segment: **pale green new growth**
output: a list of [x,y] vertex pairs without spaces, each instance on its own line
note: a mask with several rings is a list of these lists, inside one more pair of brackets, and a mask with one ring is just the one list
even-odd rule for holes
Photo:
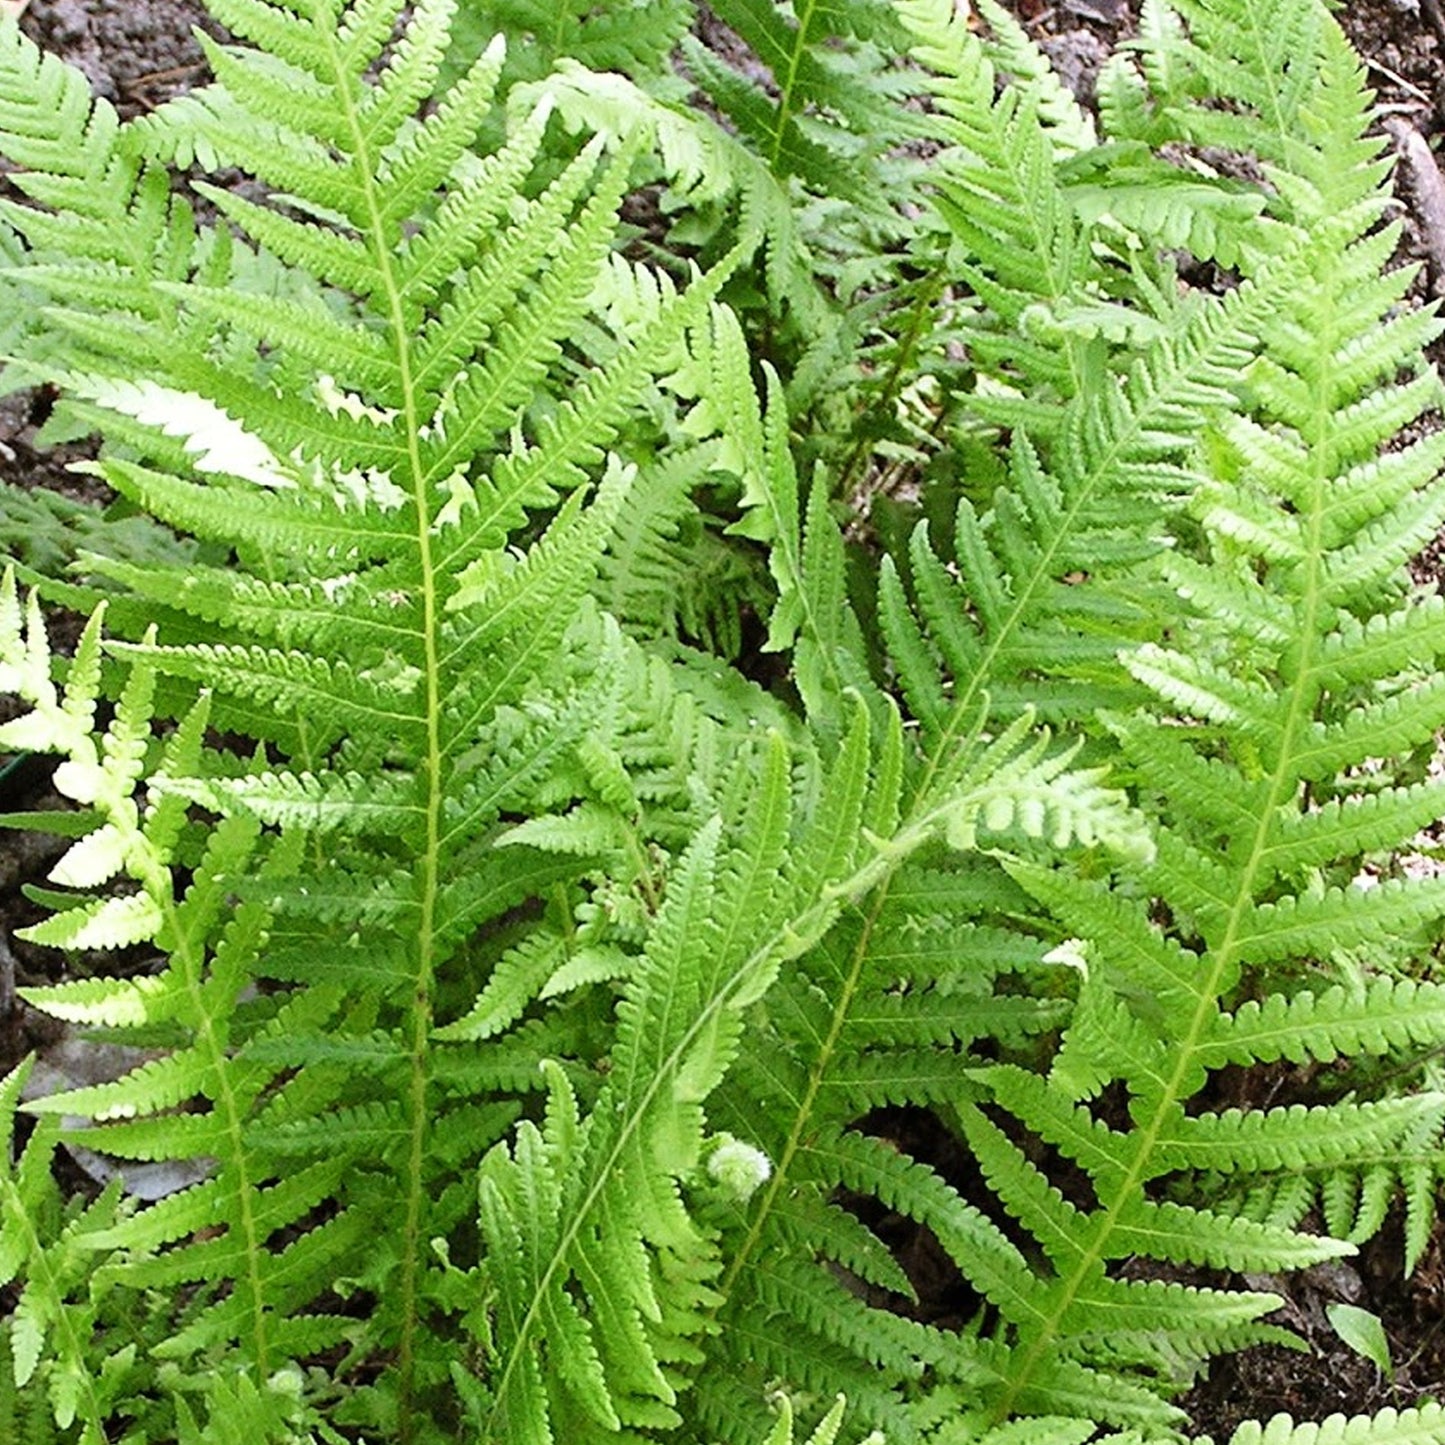
[[[54,789],[77,810],[33,819],[67,839],[24,938],[84,961],[24,997],[75,1033],[142,1049],[124,1074],[42,1094],[27,1059],[0,1086],[0,1284],[7,1288],[0,1436],[91,1445],[624,1441],[1053,1445],[1181,1439],[1179,1396],[1221,1353],[1295,1338],[1270,1320],[1293,1271],[1351,1254],[1400,1205],[1411,1269],[1434,1227],[1445,1100],[1426,1061],[1445,1039],[1445,988],[1425,975],[1445,890],[1393,861],[1445,800],[1415,762],[1445,722],[1445,608],[1404,567],[1445,520],[1434,313],[1409,307],[1359,64],[1318,0],[1151,2],[1088,115],[993,0],[713,5],[768,73],[745,77],[688,37],[689,5],[209,0],[236,43],[205,42],[214,82],[127,124],[9,23],[0,26],[0,145],[22,199],[0,203],[13,378],[57,387],[64,425],[102,436],[92,470],[146,521],[89,517],[80,549],[41,530],[0,586],[0,749],[55,755]],[[1424,1445],[1445,1439],[1437,1406],[1242,1428],[1232,1445]],[[947,1318],[878,1220],[932,1237],[958,1274]],[[1289,1062],[1299,1094],[1277,1107],[1227,1108],[1215,1081]],[[122,1169],[106,1189],[66,1201],[51,1163],[81,1146]],[[619,245],[619,210],[655,181],[666,217]],[[124,1170],[171,1160],[196,1183],[143,1200]],[[72,650],[46,635],[49,605],[90,617]],[[52,512],[0,498],[0,537]],[[1190,284],[1189,256],[1233,272],[1217,291]],[[192,165],[248,184],[176,183]],[[726,123],[690,101],[681,64]]]

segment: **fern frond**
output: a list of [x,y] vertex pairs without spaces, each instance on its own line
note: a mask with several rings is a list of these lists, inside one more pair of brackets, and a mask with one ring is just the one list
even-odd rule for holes
[[[1436,807],[1427,792],[1387,787],[1357,797],[1363,760],[1423,738],[1439,721],[1431,682],[1433,602],[1399,601],[1399,569],[1432,518],[1438,484],[1431,459],[1395,465],[1396,489],[1376,508],[1357,504],[1355,477],[1439,391],[1410,350],[1356,345],[1364,320],[1392,304],[1400,278],[1376,280],[1389,242],[1374,226],[1381,175],[1360,135],[1362,105],[1337,32],[1314,7],[1294,7],[1218,85],[1242,107],[1218,127],[1199,114],[1197,131],[1242,146],[1256,125],[1242,113],[1257,104],[1292,135],[1298,122],[1279,118],[1309,110],[1315,150],[1263,133],[1258,150],[1300,182],[1284,184],[1291,219],[1318,214],[1317,241],[1299,255],[1309,288],[1284,294],[1260,337],[1243,419],[1222,421],[1223,447],[1206,440],[1193,461],[1211,472],[1188,506],[1204,540],[1174,571],[1190,619],[1165,646],[1143,646],[1123,663],[1158,699],[1152,712],[1110,722],[1158,825],[1156,860],[1144,873],[1153,903],[1035,866],[1010,864],[1012,875],[1053,911],[1073,939],[1064,947],[1087,974],[1054,1071],[1047,1079],[1010,1067],[986,1074],[992,1100],[1089,1174],[1097,1203],[1068,1205],[975,1105],[969,1137],[999,1155],[993,1188],[1059,1264],[1057,1291],[1035,1320],[1020,1321],[1003,1410],[1016,1409],[1052,1372],[1107,1261],[1144,1244],[1128,1223],[1149,1180],[1203,1169],[1269,1180],[1296,1166],[1358,1204],[1325,1212],[1355,1240],[1382,1219],[1389,1194],[1408,1174],[1417,1198],[1439,1120],[1439,1102],[1428,1094],[1243,1111],[1185,1110],[1215,1067],[1281,1058],[1408,1053],[1421,1045],[1406,1014],[1414,986],[1340,984],[1317,995],[1286,986],[1303,959],[1328,962],[1352,942],[1377,946],[1438,919],[1443,901],[1431,885],[1390,879],[1379,892],[1351,886],[1364,857],[1404,843]],[[1128,1090],[1129,1126],[1107,1129],[1085,1101],[1116,1079]],[[1257,1258],[1263,1239],[1229,1238],[1235,1221],[1218,1216],[1211,1248]],[[1275,1235],[1272,1244],[1298,1260],[1320,1245]],[[1201,28],[1221,22],[1215,7],[1180,6]],[[1221,1314],[1218,1335],[1193,1342],[1205,1352],[1227,1342],[1234,1326]],[[1320,326],[1338,299],[1349,323]],[[1252,1032],[1236,1051],[1224,1043],[1236,1025]],[[1409,1171],[1377,1167],[1406,1150]],[[1209,568],[1226,580],[1195,589]],[[1161,729],[1159,703],[1178,726]],[[1325,176],[1326,155],[1342,173]]]
[[[1256,331],[1284,293],[1288,271],[1283,267],[1258,288],[1244,287],[1189,316],[1178,344],[1158,347],[1116,389],[1101,373],[1086,405],[1066,407],[1056,423],[1064,435],[1051,468],[1029,440],[1017,436],[1010,454],[1010,486],[997,492],[992,510],[982,514],[965,498],[955,520],[954,556],[943,562],[925,531],[915,530],[908,558],[912,595],[895,567],[885,567],[880,591],[880,618],[910,704],[935,736],[957,726],[958,709],[972,707],[985,692],[999,710],[1033,702],[1048,716],[1086,715],[1111,698],[1114,641],[1103,645],[1101,637],[1145,636],[1147,626],[1127,593],[1107,583],[1144,559],[1134,530],[1125,542],[1116,510],[1119,488],[1127,488],[1136,505],[1159,506],[1186,484],[1188,473],[1170,458],[1185,458],[1194,426],[1227,401],[1232,377],[1251,352]],[[1030,685],[1041,673],[1050,676],[1047,686]],[[948,693],[950,675],[963,683]]]
[[1401,1411],[1388,1407],[1373,1416],[1333,1414],[1321,1423],[1296,1423],[1287,1415],[1280,1413],[1267,1422],[1249,1422],[1239,1427],[1230,1438],[1230,1445],[1387,1445],[1396,1440],[1409,1442],[1433,1440],[1442,1427],[1441,1407],[1428,1401],[1423,1407]]
[[694,7],[686,0],[663,0],[663,4],[630,0],[599,6],[568,0],[556,5],[535,0],[491,0],[464,9],[455,28],[455,41],[464,53],[484,44],[496,34],[531,37],[533,44],[513,49],[508,72],[518,82],[533,80],[572,62],[596,72],[614,72],[624,76],[648,77],[665,68],[665,63],[692,18]]
[[1206,1066],[1217,1067],[1223,1063],[1286,1058],[1299,1063],[1311,1058],[1327,1063],[1342,1055],[1383,1054],[1432,1041],[1441,1027],[1435,1020],[1438,985],[1380,976],[1355,992],[1339,984],[1318,995],[1306,989],[1287,998],[1280,995],[1244,1002],[1233,1013],[1217,1016],[1205,1051],[1213,1054]]
[[49,1122],[35,1129],[17,1160],[12,1153],[16,1108],[33,1061],[27,1059],[0,1083],[0,1118],[5,1144],[0,1156],[0,1278],[8,1285],[23,1271],[25,1281],[7,1328],[8,1359],[6,1373],[18,1388],[26,1388],[40,1371],[55,1424],[67,1430],[78,1420],[85,1445],[103,1441],[117,1380],[94,1369],[88,1356],[89,1337],[98,1322],[94,1299],[80,1297],[94,1264],[93,1237],[102,1234],[115,1215],[119,1200],[118,1182],[71,1218],[61,1219],[59,1194],[51,1173],[51,1158],[59,1138],[59,1128]]
[[[686,54],[719,106],[751,140],[776,174],[796,174],[822,192],[865,198],[849,176],[839,174],[837,154],[880,149],[882,137],[902,129],[901,113],[879,101],[879,89],[860,84],[821,42],[846,38],[869,41],[894,37],[893,19],[886,6],[862,0],[847,5],[803,11],[796,24],[770,6],[728,0],[718,8],[719,16],[741,36],[772,74],[778,92],[774,100],[697,45],[689,46]],[[846,125],[851,146],[841,136],[818,140],[799,121],[809,108],[836,116]]]
[[[44,1381],[43,1434],[183,1441],[689,1436],[785,1445],[806,1411],[821,1445],[849,1429],[969,1445],[1078,1445],[1111,1425],[1154,1439],[1185,1424],[1172,1398],[1221,1352],[1293,1338],[1265,1319],[1278,1297],[1189,1272],[1275,1273],[1349,1255],[1403,1197],[1407,1264],[1425,1249],[1442,1174],[1445,1096],[1400,1090],[1445,1038],[1439,986],[1415,979],[1445,900],[1390,859],[1440,808],[1416,756],[1445,722],[1442,609],[1402,569],[1445,514],[1445,441],[1423,432],[1441,389],[1421,358],[1439,325],[1408,305],[1359,69],[1319,0],[1268,0],[1239,44],[1233,0],[1150,1],[1090,120],[1001,4],[716,5],[765,80],[683,37],[691,5],[213,0],[239,43],[205,42],[215,82],[126,126],[7,27],[0,35],[0,143],[20,169],[0,222],[16,382],[45,378],[66,397],[54,435],[103,434],[98,472],[156,529],[49,547],[75,574],[25,583],[92,617],[68,658],[50,646],[37,597],[0,583],[0,685],[21,698],[0,746],[57,755],[56,789],[78,805],[27,938],[70,948],[145,943],[144,968],[25,990],[52,1017],[148,1049],[122,1076],[19,1103],[22,1071],[0,1086],[0,1278],[14,1281],[0,1400]],[[179,1193],[62,1206],[48,1167],[57,1138],[116,1161],[190,1161]],[[1342,1091],[1279,1108],[1211,1108],[1210,1078],[1281,1061],[1328,1064]],[[958,1272],[955,1329],[886,1241],[893,1227],[924,1230]],[[656,225],[617,248],[617,212],[640,182],[697,265],[644,265]],[[239,167],[247,187],[197,183],[222,223],[196,219],[170,172]],[[1437,1437],[1426,1416],[1321,1428],[1341,1439]],[[1233,268],[1239,284],[1201,291],[1190,257]],[[765,629],[767,660],[748,675],[730,663]],[[19,1109],[38,1121],[18,1161],[7,1147]]]
[[4,128],[7,152],[22,166],[49,176],[68,176],[93,183],[103,177],[110,164],[119,124],[112,105],[96,98],[82,73],[27,43],[17,24],[7,17],[0,34],[0,52],[3,56],[5,101],[0,111],[0,127]]
[[[515,1116],[507,1102],[475,1114],[478,1092],[536,1088],[520,1047],[444,1086],[431,1032],[440,964],[463,956],[457,987],[480,987],[475,930],[551,889],[580,909],[585,863],[518,845],[494,852],[505,808],[546,795],[565,810],[585,776],[574,751],[590,721],[625,710],[583,640],[572,636],[632,473],[619,461],[585,498],[634,401],[679,362],[726,273],[714,272],[683,293],[643,269],[609,266],[615,212],[636,150],[585,149],[562,181],[532,189],[546,113],[529,117],[492,161],[468,160],[503,60],[488,49],[447,104],[416,118],[439,75],[451,6],[430,3],[401,24],[399,6],[369,3],[295,10],[231,0],[217,14],[261,49],[212,48],[219,80],[209,94],[138,129],[136,143],[158,157],[191,151],[251,169],[272,191],[258,200],[212,189],[216,206],[274,258],[264,261],[243,242],[188,250],[180,223],[163,263],[150,255],[161,171],[146,171],[134,215],[112,208],[107,223],[124,229],[123,284],[109,300],[96,268],[56,317],[86,359],[59,377],[133,449],[100,467],[153,516],[235,551],[234,566],[159,578],[115,557],[94,564],[116,596],[115,617],[159,624],[112,648],[133,679],[164,675],[161,707],[213,688],[215,720],[273,740],[280,752],[246,769],[175,756],[141,767],[151,719],[148,697],[123,698],[103,749],[91,746],[89,708],[52,688],[40,625],[6,603],[5,676],[37,707],[36,722],[10,724],[6,742],[68,747],[71,789],[106,806],[61,873],[79,887],[146,865],[141,893],[97,899],[38,927],[64,944],[154,937],[170,957],[157,982],[41,991],[36,1002],[118,1027],[179,1029],[186,1042],[162,1062],[60,1103],[109,1117],[86,1130],[86,1145],[126,1157],[209,1155],[217,1160],[204,1238],[171,1232],[196,1216],[136,1214],[134,1269],[113,1278],[131,1292],[165,1281],[210,1281],[212,1288],[170,1331],[163,1355],[238,1349],[263,1380],[274,1361],[349,1337],[398,1361],[387,1385],[417,1410],[427,1240],[463,1227],[464,1197],[429,1183],[476,1164]],[[366,1329],[336,1319],[321,1297],[346,1274],[368,1278],[386,1303]],[[688,769],[687,754],[641,772],[667,829]],[[362,1242],[375,1212],[406,1222],[385,1261],[361,1263]],[[222,815],[214,852],[198,855],[186,808],[195,801]],[[508,550],[531,515],[570,495],[517,566]],[[372,1162],[352,1178],[302,1161],[336,1151]],[[86,253],[71,246],[70,271],[34,269],[33,282],[66,287]],[[97,630],[72,674],[75,700],[99,660]],[[233,280],[266,273],[271,291],[238,305]],[[379,1117],[368,1077],[403,1095]],[[260,973],[278,988],[253,1006],[239,1001]],[[459,1144],[430,1153],[426,1140],[456,1123]],[[392,847],[423,861],[401,886]],[[185,898],[173,897],[172,866],[194,875]],[[48,217],[27,210],[27,231],[39,245]],[[530,411],[545,390],[560,398],[550,417]],[[368,774],[385,759],[393,780],[377,792]],[[402,933],[360,943],[381,918]],[[129,379],[140,357],[156,363],[143,385]],[[631,790],[620,761],[608,797]],[[225,916],[226,878],[244,895]],[[184,345],[161,321],[183,317]]]

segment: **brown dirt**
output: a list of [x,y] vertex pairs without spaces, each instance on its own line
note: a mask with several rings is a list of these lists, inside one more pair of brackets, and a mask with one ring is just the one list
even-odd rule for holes
[[[1403,1280],[1397,1223],[1347,1264],[1268,1284],[1289,1300],[1279,1318],[1310,1341],[1311,1355],[1261,1347],[1224,1361],[1183,1401],[1198,1432],[1223,1440],[1242,1421],[1284,1411],[1301,1420],[1410,1404],[1445,1389],[1445,1259],[1439,1232],[1413,1278]],[[21,25],[41,45],[78,65],[125,117],[139,113],[204,79],[203,57],[190,29],[205,19],[199,5],[188,0],[151,0],[145,4],[115,4],[113,0],[33,0]],[[1445,25],[1439,0],[1367,0],[1339,7],[1339,17],[1364,56],[1384,113],[1403,119],[1438,149],[1445,132]],[[7,834],[0,844],[0,1069],[45,1040],[48,1026],[13,998],[13,984],[48,982],[57,974],[55,955],[6,938],[34,917],[33,906],[19,893],[22,882],[41,878],[62,844],[36,835]],[[1116,40],[1133,28],[1136,0],[1014,0],[1014,8],[1081,96],[1088,97],[1099,64]],[[45,398],[28,394],[0,401],[0,479],[22,485],[76,485],[59,464],[76,454],[49,454],[35,442]],[[957,1318],[961,1283],[944,1255],[909,1235],[902,1221],[892,1220],[897,1245],[935,1318]],[[1338,1299],[1371,1310],[1383,1319],[1396,1367],[1392,1381],[1342,1344],[1325,1321],[1325,1307]],[[0,811],[47,806],[47,772],[42,766],[0,771]],[[1429,251],[1413,210],[1405,203],[1402,259],[1420,259]],[[1445,343],[1440,343],[1435,359],[1445,365]]]
[[[1358,1258],[1315,1267],[1287,1280],[1249,1278],[1248,1287],[1263,1287],[1285,1296],[1288,1303],[1273,1319],[1298,1333],[1311,1347],[1307,1354],[1274,1346],[1261,1346],[1217,1361],[1208,1378],[1180,1402],[1200,1430],[1222,1441],[1241,1423],[1285,1412],[1297,1420],[1320,1420],[1333,1413],[1349,1415],[1374,1412],[1387,1406],[1402,1409],[1445,1394],[1445,1273],[1440,1229],[1411,1278],[1402,1279],[1403,1246],[1398,1219],[1392,1219],[1383,1232],[1363,1248]],[[1352,1304],[1378,1314],[1384,1326],[1394,1368],[1391,1378],[1340,1342],[1325,1313],[1334,1303]]]
[[220,35],[200,4],[187,0],[149,0],[144,4],[116,4],[109,0],[34,0],[21,19],[22,29],[40,44],[85,72],[97,94],[112,102],[127,119],[204,80],[206,72],[203,54],[191,31],[199,24]]

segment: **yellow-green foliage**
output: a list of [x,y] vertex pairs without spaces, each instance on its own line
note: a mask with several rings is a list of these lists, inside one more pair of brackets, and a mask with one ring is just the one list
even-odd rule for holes
[[[1445,803],[1415,762],[1445,720],[1445,608],[1404,567],[1445,518],[1430,311],[1409,308],[1359,64],[1318,0],[1250,0],[1147,5],[1139,45],[1110,64],[1091,117],[992,0],[718,6],[773,74],[768,88],[687,51],[727,125],[682,102],[669,56],[688,7],[558,7],[549,39],[526,3],[477,8],[452,45],[452,0],[209,0],[236,43],[206,42],[215,83],[128,124],[9,24],[0,29],[0,147],[11,160],[15,380],[44,375],[104,445],[94,469],[155,531],[91,525],[84,553],[21,553],[0,588],[0,684],[21,701],[0,748],[59,755],[54,785],[80,812],[30,940],[68,951],[140,946],[142,963],[25,992],[31,1007],[149,1051],[124,1078],[21,1101],[28,1062],[0,1094],[0,1272],[9,1314],[0,1418],[37,1439],[96,1442],[791,1441],[990,1443],[1172,1438],[1190,1427],[1173,1400],[1221,1353],[1288,1336],[1271,1292],[1184,1284],[1185,1267],[1268,1276],[1351,1253],[1402,1197],[1410,1267],[1433,1225],[1445,1097],[1413,1064],[1445,1043],[1445,990],[1427,976],[1445,885],[1394,876],[1392,857]],[[929,1228],[980,1302],[962,1330],[872,1304],[916,1285],[848,1201],[863,1197]],[[1211,1076],[1287,1060],[1343,1079],[1289,1108],[1218,1109]],[[1238,1438],[1379,1445],[1445,1439],[1435,1409],[1306,1427],[1279,1419]],[[887,1106],[928,1108],[969,1163],[973,1186],[867,1132]],[[617,211],[641,179],[664,187],[673,249],[620,247]],[[66,1200],[50,1165],[73,1136],[123,1167],[104,1193]],[[200,1182],[147,1202],[124,1185],[127,1161],[187,1161]],[[863,546],[855,484],[913,471],[919,502],[881,501]],[[72,656],[52,654],[42,601],[91,616]],[[251,176],[248,186],[176,183],[188,166]],[[1229,270],[1212,291],[1183,280],[1186,255]]]

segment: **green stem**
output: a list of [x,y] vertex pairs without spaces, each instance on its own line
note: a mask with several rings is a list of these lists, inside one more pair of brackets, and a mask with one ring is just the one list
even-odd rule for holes
[[428,1103],[436,957],[436,912],[440,883],[440,837],[445,786],[441,729],[442,666],[440,655],[442,608],[432,541],[427,470],[421,455],[421,398],[415,377],[411,330],[404,313],[402,291],[397,275],[394,228],[386,221],[376,179],[378,164],[363,130],[350,77],[335,46],[335,33],[326,31],[338,93],[352,144],[353,166],[363,192],[367,223],[365,231],[377,268],[398,370],[401,404],[399,411],[406,441],[406,471],[414,510],[422,608],[423,691],[426,720],[425,752],[420,771],[424,789],[424,844],[413,865],[418,884],[419,904],[411,998],[408,1072],[402,1091],[406,1111],[399,1295],[400,1332],[397,1354],[399,1384],[398,1445],[410,1445],[416,1435],[414,1400],[425,1192],[424,1170],[429,1124]]
[[784,132],[794,112],[793,102],[801,58],[808,42],[809,33],[818,5],[818,0],[808,0],[796,9],[798,24],[795,42],[790,54],[786,74],[774,76],[780,91],[776,126],[769,161],[769,169],[775,176],[782,148]]
[[926,320],[946,288],[947,282],[942,259],[919,284],[901,339],[880,389],[871,404],[860,413],[854,424],[855,440],[840,468],[834,496],[845,501],[850,497],[855,475],[864,457],[870,450],[870,439],[862,428],[869,414],[887,414],[896,399],[905,370],[912,376],[911,365],[923,333]]

